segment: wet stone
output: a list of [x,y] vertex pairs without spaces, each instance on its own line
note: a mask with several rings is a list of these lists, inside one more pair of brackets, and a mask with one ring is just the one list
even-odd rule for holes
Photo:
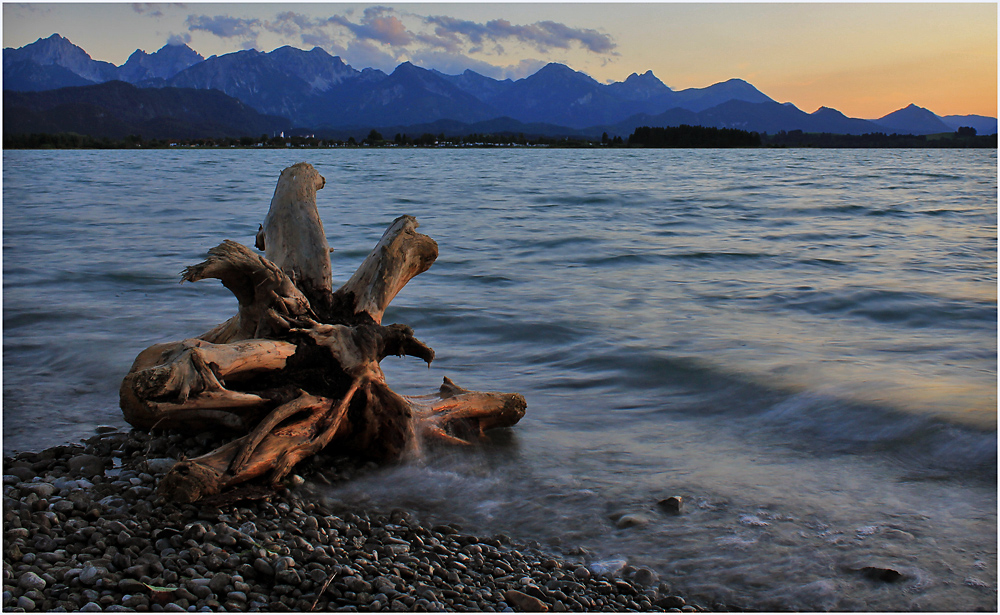
[[644,515],[638,514],[625,514],[618,518],[615,522],[616,527],[620,529],[624,529],[644,526],[650,524],[650,519]]
[[16,476],[21,482],[28,482],[38,474],[31,468],[27,466],[14,466],[9,468],[4,468],[4,474]]
[[673,595],[671,596],[666,596],[655,601],[654,604],[659,607],[666,609],[670,609],[672,608],[679,609],[686,605],[686,601],[680,596]]
[[[135,610],[156,612],[269,611],[310,611],[315,600],[319,610],[470,611],[614,611],[663,609],[653,604],[653,590],[640,590],[657,582],[655,572],[609,560],[595,563],[584,549],[570,551],[595,568],[543,554],[541,544],[520,545],[508,536],[475,537],[450,524],[425,525],[404,510],[386,514],[359,509],[334,515],[330,511],[341,504],[285,491],[270,501],[251,501],[217,509],[162,501],[152,488],[179,455],[196,456],[220,442],[208,438],[202,447],[177,434],[149,436],[135,431],[135,438],[124,441],[98,439],[85,447],[59,447],[38,458],[28,456],[4,469],[8,476],[5,494],[5,578],[4,609],[47,610],[78,612]],[[84,476],[86,454],[97,458],[109,470],[84,479],[66,469],[74,458]],[[347,464],[334,472],[339,481],[355,467]],[[34,482],[24,490],[21,475]],[[673,609],[688,607],[680,598]]]
[[861,569],[861,573],[868,578],[877,581],[889,583],[894,583],[906,577],[905,575],[895,569],[878,566],[866,566]]
[[658,502],[658,506],[667,513],[674,514],[679,514],[682,512],[683,502],[683,498],[680,496],[671,496]]
[[633,576],[633,580],[638,584],[644,586],[652,586],[658,582],[658,575],[650,569],[645,567],[643,567],[636,570]]
[[70,459],[68,464],[71,473],[75,475],[81,475],[87,477],[103,474],[107,466],[106,462],[103,458],[88,454],[81,454]]

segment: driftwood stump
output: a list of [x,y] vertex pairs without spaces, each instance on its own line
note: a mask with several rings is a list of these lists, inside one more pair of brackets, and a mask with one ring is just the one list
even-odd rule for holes
[[218,278],[239,300],[238,314],[198,337],[150,347],[139,354],[119,389],[124,418],[138,429],[165,428],[190,431],[228,429],[240,437],[203,456],[178,462],[159,484],[160,493],[177,501],[192,502],[260,477],[276,485],[300,461],[328,447],[383,462],[396,460],[427,438],[467,445],[488,429],[513,425],[524,415],[526,404],[522,395],[468,391],[446,379],[437,394],[407,398],[390,390],[379,362],[388,355],[419,357],[430,364],[435,353],[402,324],[382,325],[385,308],[410,279],[427,270],[437,257],[437,242],[416,231],[417,221],[409,215],[397,218],[351,278],[334,292],[329,248],[316,205],[316,194],[326,180],[309,164],[299,163],[282,171],[269,208],[254,245],[265,253],[264,257],[229,239],[209,251],[207,260],[184,270],[182,281]]

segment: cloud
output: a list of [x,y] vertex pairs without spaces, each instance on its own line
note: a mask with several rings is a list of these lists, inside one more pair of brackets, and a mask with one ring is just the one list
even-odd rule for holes
[[306,15],[297,13],[290,11],[286,11],[276,15],[275,20],[265,21],[263,25],[266,30],[288,37],[315,35],[316,31],[321,31],[325,23],[325,20],[313,18]]
[[184,33],[182,34],[171,34],[168,38],[167,45],[175,46],[184,45],[190,43],[192,39],[190,33]]
[[331,16],[328,21],[346,28],[360,41],[371,41],[391,46],[406,46],[415,40],[414,34],[409,31],[399,18],[391,14],[391,9],[384,7],[370,7],[365,10],[361,19],[358,23],[353,22],[342,16]]
[[569,47],[568,43],[576,41],[587,50],[599,54],[614,52],[616,45],[609,35],[604,34],[592,29],[576,29],[557,22],[549,21],[543,21],[531,26],[533,34],[537,32],[540,36],[540,40],[555,47]]
[[431,16],[424,19],[427,24],[433,25],[435,34],[443,41],[456,45],[463,39],[477,46],[490,42],[498,43],[505,40],[511,40],[525,44],[544,52],[550,48],[567,49],[576,44],[593,53],[616,55],[616,44],[610,36],[592,29],[573,28],[562,23],[551,21],[542,21],[527,25],[516,25],[502,18],[481,23],[444,16]]
[[159,5],[150,3],[133,3],[131,6],[134,12],[143,15],[147,15],[151,17],[163,17],[163,12],[159,9]]
[[[224,39],[236,39],[244,48],[255,47],[259,39],[273,41],[273,36],[291,46],[320,47],[357,67],[371,67],[390,72],[401,62],[409,61],[450,74],[458,74],[468,68],[494,78],[521,78],[531,74],[551,60],[524,59],[526,47],[544,55],[551,50],[568,50],[576,48],[608,58],[618,55],[613,37],[596,30],[572,27],[555,21],[541,21],[520,26],[502,18],[480,22],[441,15],[429,16],[397,11],[386,6],[371,6],[359,12],[349,8],[329,17],[286,10],[279,12],[269,19],[254,19],[220,15],[188,15],[186,23],[189,32],[203,31]],[[191,41],[190,33],[186,37],[170,37],[179,43]],[[142,10],[149,11],[152,5],[138,5]],[[486,55],[500,60],[484,59]]]
[[300,33],[300,38],[303,44],[307,47],[320,47],[336,55],[342,55],[344,48],[336,42],[336,40],[328,33],[322,30],[317,30],[309,32],[304,32]]
[[133,11],[138,14],[147,16],[158,19],[164,17],[164,10],[168,8],[172,8],[187,9],[186,3],[150,3],[131,3],[130,5]]
[[349,43],[341,55],[346,62],[357,69],[365,67],[377,68],[385,72],[390,72],[405,59],[405,55],[388,53],[379,46],[365,40],[360,40]]
[[548,60],[530,59],[524,59],[514,65],[511,65],[504,68],[504,74],[506,78],[510,78],[515,80],[527,77],[535,73],[549,63]]
[[189,15],[185,23],[190,31],[202,30],[222,38],[229,38],[256,39],[261,23],[258,19],[249,19],[227,16],[216,16],[212,17],[201,15]]

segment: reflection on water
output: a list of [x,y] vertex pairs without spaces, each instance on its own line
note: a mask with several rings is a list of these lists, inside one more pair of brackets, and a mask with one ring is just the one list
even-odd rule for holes
[[[390,357],[382,364],[392,387],[405,395],[436,391],[444,375],[471,389],[517,391],[528,399],[528,415],[501,441],[482,451],[439,451],[418,464],[386,469],[330,493],[334,499],[403,507],[561,549],[583,546],[590,560],[622,559],[666,573],[676,586],[736,605],[813,610],[969,610],[996,607],[996,151],[960,151],[317,151],[301,152],[4,152],[4,449],[32,449],[86,437],[97,423],[124,425],[117,407],[117,386],[137,353],[151,344],[198,335],[229,317],[237,307],[229,291],[211,282],[177,285],[178,273],[227,237],[251,245],[281,169],[306,157],[328,179],[317,200],[331,247],[335,283],[346,280],[396,215],[413,214],[439,245],[440,259],[398,295],[384,320],[409,324],[438,353],[433,366]],[[879,586],[857,571],[882,562],[907,575],[903,583]],[[684,496],[686,514],[666,517],[655,503],[668,495]],[[644,525],[620,530],[610,519],[625,511],[648,519]]]

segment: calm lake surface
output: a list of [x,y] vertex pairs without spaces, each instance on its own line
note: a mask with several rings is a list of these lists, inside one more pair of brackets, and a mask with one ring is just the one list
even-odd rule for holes
[[[438,355],[430,370],[416,358],[384,360],[389,385],[402,394],[430,394],[447,375],[466,388],[521,392],[529,401],[526,418],[480,451],[447,450],[416,463],[384,470],[329,493],[333,500],[412,509],[420,516],[460,522],[469,531],[504,533],[605,566],[648,565],[679,591],[726,603],[767,609],[995,611],[997,604],[997,151],[867,150],[504,150],[95,151],[3,152],[3,449],[34,450],[87,437],[100,423],[126,427],[118,408],[118,385],[138,352],[152,344],[198,335],[235,314],[236,300],[216,281],[178,285],[180,271],[227,238],[252,246],[282,168],[305,159],[328,179],[317,200],[331,247],[335,283],[345,282],[395,216],[411,213],[440,245],[439,260],[398,295],[384,321],[407,323]],[[887,565],[907,575],[898,584],[871,582],[856,571],[866,565]],[[683,495],[686,514],[670,517],[657,509],[658,499]],[[646,525],[618,530],[608,516],[623,512],[646,516]]]

